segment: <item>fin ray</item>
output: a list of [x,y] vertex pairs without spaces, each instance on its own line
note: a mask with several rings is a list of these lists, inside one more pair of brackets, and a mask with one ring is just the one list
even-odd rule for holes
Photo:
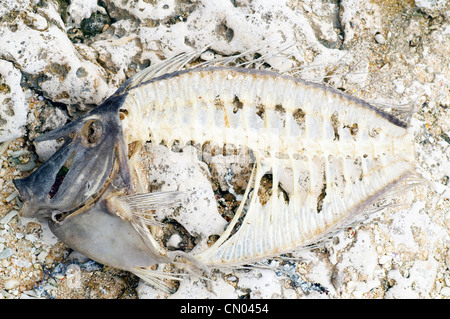
[[169,191],[167,192],[158,192],[134,194],[126,195],[112,196],[107,199],[107,204],[111,212],[124,219],[132,221],[140,221],[149,226],[161,226],[163,225],[152,218],[156,210],[172,207],[179,205],[181,202],[182,196],[185,192],[173,191]]
[[125,203],[134,212],[146,212],[151,210],[155,210],[159,209],[166,208],[178,205],[181,201],[181,196],[185,193],[177,191],[170,191],[166,192],[160,192],[146,193],[127,195],[120,196],[118,199]]

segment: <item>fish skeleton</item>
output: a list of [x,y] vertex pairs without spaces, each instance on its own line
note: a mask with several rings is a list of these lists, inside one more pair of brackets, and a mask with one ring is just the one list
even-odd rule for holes
[[[52,157],[29,176],[13,181],[24,201],[21,215],[48,220],[51,229],[58,238],[70,247],[103,264],[130,271],[147,280],[166,276],[150,269],[154,264],[172,263],[182,268],[188,265],[204,270],[250,263],[308,246],[332,235],[356,221],[379,200],[415,175],[414,145],[408,122],[394,116],[362,100],[332,88],[271,71],[233,67],[206,67],[166,72],[164,68],[150,67],[124,83],[114,94],[88,114],[62,127],[38,137],[37,141],[63,139],[64,143]],[[246,155],[240,158],[252,171],[233,217],[213,244],[195,253],[166,250],[153,231],[163,225],[155,220],[153,211],[178,205],[183,192],[148,192],[148,182],[140,174],[139,151],[145,143],[160,145],[212,144],[221,147],[231,146],[244,151]],[[259,192],[263,178],[271,177],[271,185],[266,193]]]

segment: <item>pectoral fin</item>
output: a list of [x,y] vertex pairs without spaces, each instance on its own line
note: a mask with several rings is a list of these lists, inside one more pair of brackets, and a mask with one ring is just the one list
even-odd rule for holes
[[127,195],[111,196],[107,199],[107,204],[110,212],[126,220],[138,220],[143,222],[148,225],[160,225],[159,223],[153,220],[153,216],[154,212],[161,209],[173,207],[181,204],[181,201],[184,194],[183,192],[175,191],[169,191],[167,192],[157,192]]

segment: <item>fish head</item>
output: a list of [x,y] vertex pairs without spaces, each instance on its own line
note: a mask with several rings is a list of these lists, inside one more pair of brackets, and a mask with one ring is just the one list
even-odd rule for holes
[[[24,204],[21,211],[21,215],[26,217],[49,218],[55,214],[73,211],[99,195],[113,181],[121,186],[126,186],[130,184],[128,165],[125,160],[127,150],[123,143],[122,132],[118,111],[124,100],[126,95],[113,95],[88,114],[55,130],[39,136],[35,141],[58,140],[64,140],[63,145],[42,165],[26,178],[14,180],[14,184],[22,198]],[[118,176],[111,176],[119,172]]]
[[127,94],[112,96],[86,115],[62,127],[36,138],[37,142],[63,139],[64,143],[47,161],[26,178],[14,180],[15,185],[23,200],[23,205],[20,214],[26,217],[35,217],[43,221],[47,221],[51,230],[58,239],[73,249],[101,263],[121,269],[131,270],[169,261],[166,257],[137,231],[131,221],[117,214],[109,203],[118,197],[132,194],[131,179],[129,171],[127,148],[123,140],[123,135],[119,112]]

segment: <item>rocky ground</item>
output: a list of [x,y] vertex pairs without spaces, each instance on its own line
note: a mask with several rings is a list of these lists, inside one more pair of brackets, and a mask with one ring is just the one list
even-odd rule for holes
[[[215,298],[450,298],[450,257],[449,240],[450,218],[450,23],[450,2],[443,0],[409,0],[387,1],[377,0],[305,1],[235,0],[226,1],[140,0],[69,1],[7,0],[0,4],[0,209],[0,295],[4,298]],[[417,109],[410,124],[415,136],[417,170],[430,182],[400,193],[389,208],[372,217],[371,222],[342,232],[325,247],[295,254],[292,260],[273,259],[256,268],[213,272],[212,290],[199,280],[191,279],[181,282],[176,293],[169,295],[139,282],[134,275],[98,264],[72,251],[54,238],[46,226],[18,216],[21,203],[11,179],[25,176],[50,155],[54,145],[34,145],[32,141],[36,136],[58,127],[83,114],[114,92],[123,81],[141,69],[180,53],[203,51],[197,63],[253,50],[262,56],[269,54],[266,63],[280,72],[297,67],[297,76],[331,85],[375,103],[393,106],[413,103]],[[283,51],[275,57],[269,53]]]

